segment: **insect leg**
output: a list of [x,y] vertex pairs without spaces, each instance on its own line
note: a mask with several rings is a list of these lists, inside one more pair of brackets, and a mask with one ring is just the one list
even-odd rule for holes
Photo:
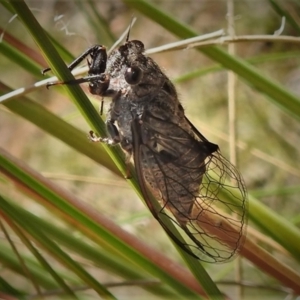
[[116,142],[112,139],[107,137],[105,138],[100,137],[96,135],[93,131],[89,131],[89,133],[88,137],[90,141],[95,142],[99,142],[104,143],[108,145],[115,145],[118,143]]
[[109,120],[107,121],[106,122],[107,132],[109,133],[110,137],[102,138],[103,137],[98,137],[93,131],[89,131],[89,139],[93,142],[102,142],[108,145],[115,145],[119,143],[120,143],[120,138],[118,130],[114,123],[114,121]]
[[96,80],[100,80],[98,81],[103,84],[105,83],[105,87],[102,89],[106,89],[106,86],[109,84],[106,84],[106,75],[104,74],[99,74],[95,75],[90,75],[80,78],[72,80],[67,81],[51,82],[50,82],[46,84],[47,90],[50,86],[57,85],[65,85],[63,84],[71,85],[75,85],[87,82],[91,82]]
[[[70,64],[68,65],[68,69],[71,71],[83,61],[87,56],[92,54],[96,52],[103,51],[106,53],[106,49],[104,46],[100,45],[95,45],[89,48],[84,52]],[[43,75],[47,72],[51,70],[52,69],[48,67],[48,68],[43,69],[42,72]]]
[[[104,138],[96,136],[96,134],[92,131],[89,132],[89,139],[93,142],[100,142],[104,143],[108,145],[112,145],[112,146],[117,144],[120,143],[120,138],[118,130],[113,121],[108,121],[106,122],[107,130],[108,132],[111,137],[111,138],[108,137]],[[125,162],[127,167],[125,177],[125,179],[130,179],[132,176],[130,170],[130,169],[131,147],[130,150],[126,151],[126,155]]]
[[126,158],[125,156],[125,161],[127,168],[125,177],[126,179],[130,179],[132,176],[130,170],[130,161],[132,153],[132,147],[130,143],[129,143],[124,139],[121,140],[118,129],[117,128],[112,120],[108,120],[106,121],[107,131],[111,137],[111,141],[110,145],[121,143],[121,147],[125,150],[127,150],[125,152]]

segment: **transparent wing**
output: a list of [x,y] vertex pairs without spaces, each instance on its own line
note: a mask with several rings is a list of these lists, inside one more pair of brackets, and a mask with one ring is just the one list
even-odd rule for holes
[[[171,122],[148,115],[143,116],[142,122],[137,120],[132,123],[134,160],[137,173],[145,200],[151,212],[160,223],[167,233],[179,246],[192,255],[204,261],[211,262],[223,262],[231,259],[242,245],[244,236],[243,232],[246,226],[246,190],[242,179],[235,167],[220,154],[218,146],[207,141],[186,118],[186,123],[190,130]],[[168,216],[183,234],[184,242],[178,239],[168,228],[164,216]],[[152,192],[161,205],[159,208],[152,203],[146,188]]]

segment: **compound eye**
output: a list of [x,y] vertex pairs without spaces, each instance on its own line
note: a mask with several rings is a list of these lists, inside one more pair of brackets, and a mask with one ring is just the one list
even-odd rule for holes
[[138,84],[141,80],[143,74],[142,70],[138,67],[137,66],[133,66],[128,68],[127,69],[125,72],[125,80],[126,80],[128,84],[133,85]]

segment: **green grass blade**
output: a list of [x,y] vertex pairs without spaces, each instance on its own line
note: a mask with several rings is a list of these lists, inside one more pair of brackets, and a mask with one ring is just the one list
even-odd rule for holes
[[259,201],[249,195],[249,215],[252,221],[262,228],[266,232],[272,237],[281,245],[294,256],[294,258],[300,262],[300,243],[295,241],[300,241],[300,230],[294,225],[289,221],[284,218]]
[[[285,60],[286,59],[297,58],[300,56],[300,52],[298,51],[293,51],[295,52],[280,53],[261,55],[247,59],[246,60],[248,63],[253,64],[265,63],[265,62]],[[172,80],[176,83],[180,83],[195,79],[199,77],[204,76],[213,72],[215,72],[224,71],[224,67],[221,65],[213,65],[206,68],[202,68],[196,69],[180,76]]]
[[[145,276],[142,271],[142,269],[138,269],[132,268],[132,264],[130,262],[120,259],[118,256],[114,255],[110,252],[104,251],[104,249],[90,245],[85,239],[76,237],[67,230],[59,228],[51,223],[40,218],[34,215],[6,199],[11,207],[12,205],[14,209],[23,220],[30,220],[39,228],[60,245],[62,245],[73,253],[90,261],[99,268],[107,270],[110,272],[127,279],[132,280],[145,280],[149,279],[149,276]],[[171,290],[161,285],[149,286],[146,285],[144,288],[152,293],[167,297],[173,297],[177,294],[171,292]]]
[[[37,103],[32,101],[25,97],[21,97],[19,98],[4,102],[3,105],[13,112],[19,115],[37,126],[41,129],[64,142],[71,147],[109,169],[116,174],[120,175],[119,171],[108,155],[106,151],[104,151],[101,144],[88,142],[87,134],[79,130],[58,117]],[[2,95],[10,91],[8,87],[0,83],[0,91]]]
[[[18,214],[8,203],[5,198],[0,195],[0,206],[2,214],[6,216],[6,221],[27,248],[31,252],[44,268],[44,270],[48,272],[62,289],[66,295],[76,298],[76,297],[72,290],[66,283],[64,280],[51,266],[31,242],[28,237],[24,234],[22,230],[30,234],[28,227],[29,220],[20,218]],[[41,295],[41,290],[29,272],[24,264],[24,269],[26,269],[26,273],[28,273],[29,280],[31,280],[36,289],[37,293]],[[11,246],[16,253],[16,247],[12,243]],[[38,235],[39,228],[38,230],[35,230],[35,234]],[[20,224],[20,220],[23,220],[24,222],[23,224]],[[21,258],[17,252],[16,255]],[[18,223],[20,227],[17,226]],[[38,241],[40,239],[35,239]],[[48,242],[43,240],[43,242]],[[24,223],[27,224],[24,226]],[[23,264],[23,260],[21,263]]]
[[[10,1],[11,4],[18,14],[19,18],[23,21],[27,28],[30,32],[43,53],[52,70],[64,81],[72,80],[74,78],[49,40],[46,34],[23,1]],[[103,122],[83,91],[79,86],[73,85],[72,87],[65,85],[64,87],[73,101],[93,130],[103,136],[104,136],[106,132],[105,127]],[[114,161],[118,168],[126,176],[127,172],[127,168],[122,158],[123,152],[116,148],[113,149],[104,145],[104,147]]]
[[[116,225],[100,224],[97,217],[95,220],[95,213],[94,209],[88,210],[81,204],[79,200],[58,188],[47,180],[23,164],[21,165],[9,155],[2,150],[0,156],[0,169],[16,181],[23,185],[33,193],[39,195],[38,199],[47,199],[42,204],[49,205],[55,214],[58,210],[60,216],[65,213],[66,217],[66,221],[70,222],[70,217],[77,222],[71,222],[72,226],[77,225],[79,230],[83,230],[84,234],[95,242],[112,252],[131,261],[133,264],[143,268],[152,275],[160,279],[174,289],[180,295],[189,295],[189,297],[197,297],[196,293],[186,286],[186,282],[178,281],[177,276],[181,276],[181,274],[176,275],[170,274],[165,270],[165,261],[169,260],[164,257],[161,266],[157,265],[152,262],[152,258],[144,256],[121,239],[121,237],[115,235],[117,231],[111,232],[107,227],[114,227]],[[125,239],[129,238],[127,233]],[[90,215],[86,215],[90,211]]]
[[0,289],[1,293],[12,296],[14,297],[12,298],[21,299],[19,300],[26,299],[26,293],[23,292],[14,288],[13,286],[0,276]]
[[0,52],[13,62],[17,64],[22,66],[23,68],[24,69],[32,74],[36,77],[38,78],[42,78],[41,69],[40,65],[39,65],[34,61],[30,59],[29,59],[27,55],[17,50],[16,48],[11,46],[7,43],[3,41],[3,42],[0,43]]
[[[0,204],[1,210],[5,212],[11,219],[18,223],[20,227],[27,232],[40,244],[45,248],[57,259],[63,264],[67,267],[74,271],[74,273],[93,289],[101,296],[106,299],[115,299],[113,295],[105,288],[94,278],[88,273],[76,262],[65,252],[55,243],[44,234],[35,224],[30,222],[30,220],[21,218],[17,211],[13,207],[8,205],[4,198],[0,197]],[[69,294],[75,296],[72,290],[68,288],[61,279],[45,260],[35,251],[35,255],[37,256],[39,260],[47,270],[58,282],[63,289]]]
[[[38,264],[25,254],[21,254],[24,261],[31,274],[34,278],[37,283],[46,289],[55,289],[59,288],[57,282],[51,277],[49,273],[46,273],[44,269]],[[0,245],[0,259],[2,263],[7,268],[19,275],[21,275],[25,278],[27,278],[27,274],[24,271],[16,257],[8,246],[2,242]]]

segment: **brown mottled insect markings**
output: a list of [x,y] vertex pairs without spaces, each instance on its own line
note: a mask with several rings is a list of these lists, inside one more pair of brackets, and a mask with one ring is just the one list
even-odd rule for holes
[[[69,66],[71,70],[89,55],[88,63],[89,69],[87,76],[63,84],[77,84],[85,82],[89,82],[89,89],[92,94],[112,98],[106,120],[107,130],[109,137],[95,139],[110,144],[120,144],[126,153],[133,156],[135,167],[145,200],[153,216],[157,219],[168,234],[178,245],[190,254],[204,261],[211,262],[222,262],[231,259],[243,243],[244,236],[243,231],[245,227],[246,213],[246,190],[242,179],[235,167],[222,156],[217,145],[210,142],[197,130],[184,114],[184,110],[178,99],[176,89],[170,80],[161,70],[154,60],[144,54],[144,46],[142,42],[137,40],[127,41],[108,56],[105,47],[100,45],[93,46],[86,51]],[[169,216],[176,226],[185,232],[185,241],[179,240],[168,227],[164,220],[165,215]],[[150,201],[149,190],[153,193],[161,205],[159,209]]]

